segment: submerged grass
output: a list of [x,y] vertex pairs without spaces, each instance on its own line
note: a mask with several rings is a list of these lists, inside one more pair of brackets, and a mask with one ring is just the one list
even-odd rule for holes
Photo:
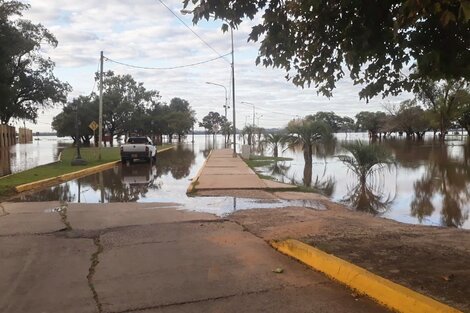
[[259,156],[251,156],[250,159],[246,159],[244,160],[250,168],[254,169],[256,167],[263,167],[268,166],[276,162],[289,161],[293,160],[292,158],[280,157]]

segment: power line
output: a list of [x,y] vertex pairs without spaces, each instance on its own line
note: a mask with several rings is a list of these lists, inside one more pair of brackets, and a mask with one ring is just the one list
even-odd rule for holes
[[[255,105],[256,110],[260,110],[265,112],[263,113],[270,113],[282,115],[289,115],[294,117],[298,115],[296,115],[287,113],[273,111],[269,109],[266,109],[260,106],[257,106]],[[240,103],[246,106],[248,106],[252,107],[252,105],[250,104],[248,104],[241,102]]]
[[190,27],[185,23],[183,19],[182,19],[170,8],[165,4],[163,0],[158,0],[167,10],[171,12],[171,14],[175,16],[185,27],[189,30],[200,40],[208,47],[213,51],[221,58],[223,58],[227,63],[231,64],[229,61],[224,58],[226,56],[227,55],[222,55],[214,48],[208,43]]
[[151,70],[168,70],[177,69],[195,66],[214,61],[223,58],[232,53],[227,53],[227,54],[219,56],[219,57],[203,61],[190,64],[183,65],[170,67],[147,67],[134,65],[114,60],[107,57],[105,57],[105,60],[110,62],[129,67],[138,69]]
[[[91,93],[89,94],[92,95],[94,93],[97,81],[95,77],[94,79],[94,82]],[[98,73],[100,68],[100,63],[98,60],[98,64],[97,71],[94,73]]]

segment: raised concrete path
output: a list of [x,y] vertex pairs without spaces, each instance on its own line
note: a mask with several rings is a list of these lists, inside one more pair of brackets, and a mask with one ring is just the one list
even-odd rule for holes
[[256,173],[251,169],[247,165],[239,156],[233,158],[233,151],[230,149],[222,149],[218,150],[213,150],[206,161],[198,176],[194,178],[190,191],[209,190],[242,189],[295,189],[295,186],[260,179]]

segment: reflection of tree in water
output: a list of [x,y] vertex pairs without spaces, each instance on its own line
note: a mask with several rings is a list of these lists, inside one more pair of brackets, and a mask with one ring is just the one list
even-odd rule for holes
[[182,146],[179,146],[171,150],[165,152],[157,158],[157,177],[168,174],[170,171],[174,179],[181,179],[189,176],[191,167],[195,162],[195,155],[194,151],[188,149]]
[[65,183],[60,185],[56,186],[37,192],[30,194],[23,195],[18,198],[18,200],[23,201],[35,202],[46,201],[50,201],[52,200],[57,201],[71,202],[75,201],[77,195],[71,192],[70,183]]
[[287,163],[283,161],[279,162],[275,161],[266,167],[266,171],[270,174],[269,175],[276,177],[280,177],[282,178],[286,176],[286,174],[291,167],[290,165],[287,165]]
[[306,187],[310,189],[314,192],[317,192],[329,197],[333,194],[335,186],[335,180],[331,177],[325,177],[325,170],[322,176],[316,175],[314,180],[312,180],[313,173],[312,172],[312,163],[305,163],[304,168],[303,174],[302,181],[300,181],[294,176],[290,178],[290,182],[293,184]]
[[392,203],[394,199],[390,194],[386,195],[382,192],[382,189],[379,184],[374,184],[372,185],[366,182],[361,181],[352,188],[348,188],[348,193],[341,201],[350,207],[358,211],[370,213],[375,215],[379,215],[384,213],[389,210]]
[[417,217],[420,222],[435,212],[435,203],[440,200],[441,210],[441,224],[450,227],[461,227],[468,218],[469,214],[467,206],[470,200],[469,182],[470,176],[470,169],[468,165],[470,153],[468,143],[463,147],[463,153],[458,156],[464,157],[464,161],[452,159],[449,155],[449,147],[442,145],[436,145],[433,152],[429,154],[429,164],[422,178],[414,183],[415,196],[411,204],[411,215]]

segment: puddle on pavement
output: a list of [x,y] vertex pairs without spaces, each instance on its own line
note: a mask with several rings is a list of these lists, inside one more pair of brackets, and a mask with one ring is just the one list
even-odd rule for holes
[[[26,194],[13,200],[20,202],[45,201],[61,201],[75,203],[141,202],[150,203],[179,203],[178,208],[187,210],[210,213],[220,216],[224,216],[238,210],[268,208],[278,208],[290,206],[298,206],[318,210],[326,210],[324,206],[317,201],[305,200],[266,200],[230,197],[188,197],[185,192],[190,183],[190,178],[194,177],[213,147],[203,142],[195,145],[190,144],[180,145],[175,149],[159,154],[156,164],[143,163],[121,164],[111,169],[52,187],[30,194]],[[200,145],[204,149],[198,149]],[[51,213],[56,211],[50,209]]]

